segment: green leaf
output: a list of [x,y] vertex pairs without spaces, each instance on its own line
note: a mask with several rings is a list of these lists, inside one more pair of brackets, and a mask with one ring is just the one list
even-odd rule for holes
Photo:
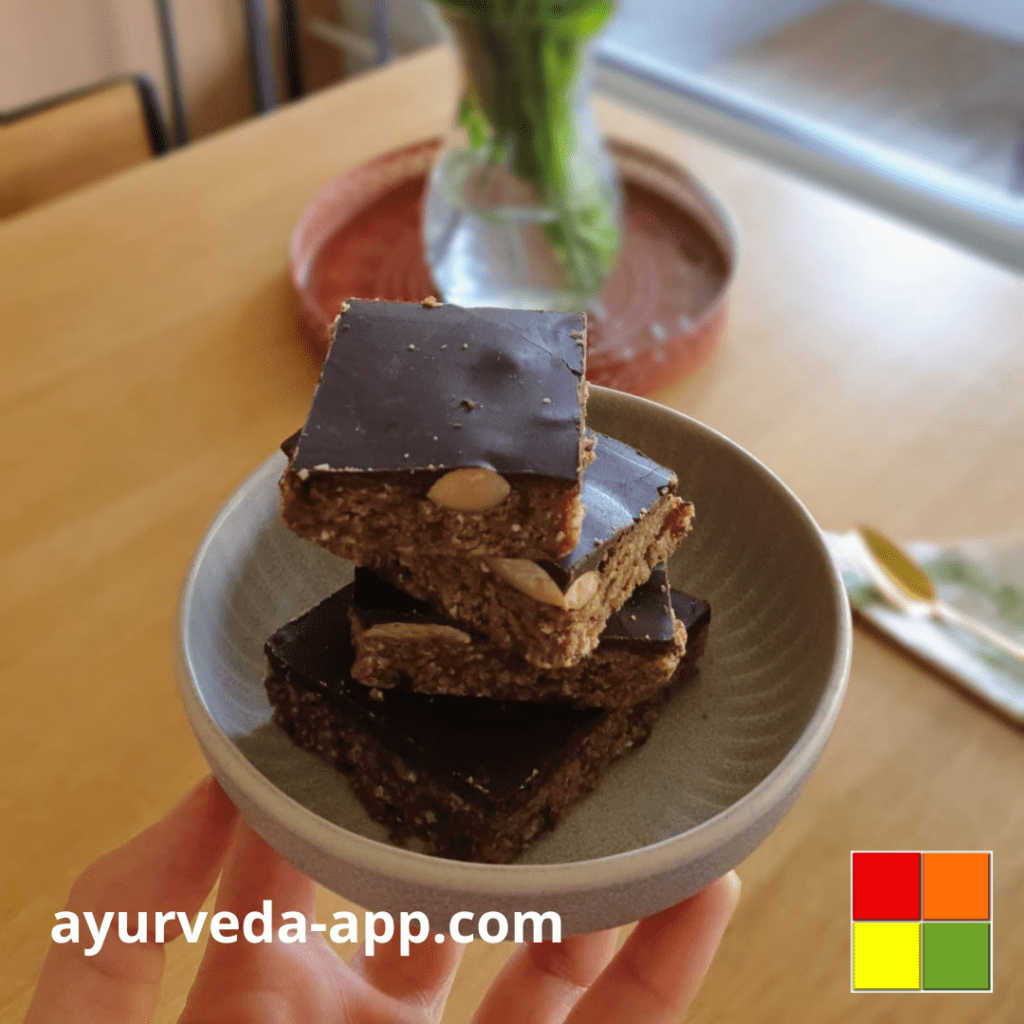
[[459,110],[459,122],[466,130],[471,146],[479,152],[490,144],[492,161],[510,156],[514,172],[535,188],[539,199],[555,212],[555,219],[545,226],[546,235],[575,292],[596,294],[614,263],[620,244],[616,196],[602,194],[594,174],[580,182],[576,165],[580,142],[576,137],[575,86],[583,65],[588,40],[605,22],[614,9],[611,0],[434,0],[449,16],[471,80]]

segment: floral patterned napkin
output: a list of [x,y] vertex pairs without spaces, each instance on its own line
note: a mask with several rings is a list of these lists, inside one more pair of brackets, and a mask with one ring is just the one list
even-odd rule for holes
[[[853,609],[908,650],[952,678],[1017,723],[1024,726],[1024,664],[966,630],[934,619],[911,618],[890,605],[873,585],[864,567],[862,550],[854,534],[825,533],[825,539],[841,571]],[[941,599],[1020,642],[1024,642],[1024,535],[940,545],[925,542],[907,543],[904,547],[932,578]]]

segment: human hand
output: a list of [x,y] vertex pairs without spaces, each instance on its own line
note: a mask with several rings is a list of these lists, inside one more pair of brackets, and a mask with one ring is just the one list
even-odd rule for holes
[[[615,930],[526,945],[515,952],[489,989],[473,1019],[473,1024],[676,1024],[704,976],[737,901],[740,881],[732,872],[691,899],[641,922],[615,955]],[[272,1024],[328,1021],[344,1024],[424,1024],[439,1021],[464,946],[426,941],[400,956],[397,938],[346,964],[321,934],[312,933],[304,943],[209,943],[179,1024]],[[67,909],[78,914],[126,910],[132,922],[137,912],[182,911],[192,919],[223,868],[215,910],[232,912],[240,921],[264,902],[314,918],[315,884],[286,862],[236,817],[236,811],[215,782],[208,778],[157,824],[87,868],[71,889]],[[112,935],[95,956],[85,957],[80,945],[52,944],[24,1024],[139,1024],[152,1021],[163,967],[163,946],[154,942],[125,944]],[[169,926],[167,941],[181,933],[181,926]],[[274,935],[282,921],[275,912]]]

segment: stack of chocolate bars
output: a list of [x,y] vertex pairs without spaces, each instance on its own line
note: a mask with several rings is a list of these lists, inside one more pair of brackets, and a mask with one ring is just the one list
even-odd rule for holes
[[446,858],[510,862],[571,803],[593,789],[609,762],[646,739],[674,681],[693,667],[709,616],[707,604],[669,589],[664,564],[689,529],[693,507],[677,495],[675,474],[629,447],[585,428],[585,319],[584,315],[353,300],[344,303],[306,425],[283,445],[290,462],[280,481],[283,520],[295,533],[356,564],[354,582],[279,630],[267,641],[268,692],[276,720],[297,743],[343,769],[371,817],[387,826],[393,839]]

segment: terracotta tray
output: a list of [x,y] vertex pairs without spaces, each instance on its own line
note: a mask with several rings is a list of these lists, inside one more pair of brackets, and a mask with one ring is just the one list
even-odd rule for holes
[[[625,188],[625,239],[618,263],[602,295],[606,315],[590,318],[588,376],[592,382],[639,394],[647,393],[692,371],[707,355],[722,333],[735,256],[734,231],[719,203],[687,171],[653,152],[614,140],[610,146],[619,165]],[[440,139],[430,139],[384,155],[340,176],[315,197],[294,230],[290,247],[291,274],[300,299],[302,331],[321,356],[326,351],[327,332],[342,299],[352,296],[414,301],[439,292],[426,265],[420,234],[421,204],[426,176],[440,147]]]

